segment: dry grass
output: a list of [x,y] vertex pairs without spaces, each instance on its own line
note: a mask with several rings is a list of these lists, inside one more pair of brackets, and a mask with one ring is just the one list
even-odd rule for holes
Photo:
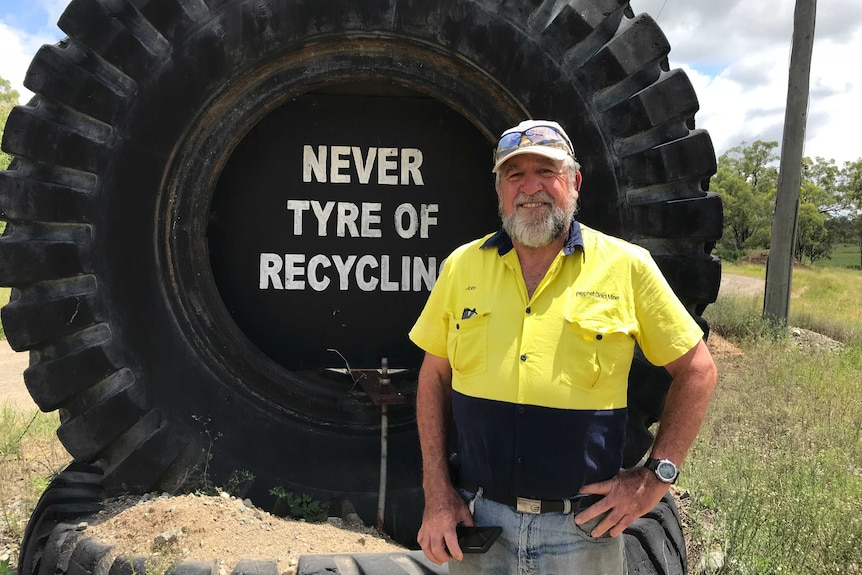
[[18,548],[31,513],[42,492],[50,481],[71,459],[56,436],[55,431],[59,424],[57,413],[47,414],[36,411],[24,412],[3,404],[0,408],[0,556],[9,555],[8,565],[17,565]]

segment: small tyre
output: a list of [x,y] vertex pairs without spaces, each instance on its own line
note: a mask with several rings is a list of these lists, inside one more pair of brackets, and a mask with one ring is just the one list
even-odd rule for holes
[[672,496],[668,493],[653,510],[633,523],[624,533],[628,570],[628,575],[684,575],[688,573],[686,547],[680,517]]
[[101,510],[104,492],[101,486],[101,471],[93,466],[78,462],[72,462],[46,488],[36,505],[27,526],[22,540],[17,571],[20,575],[39,575],[43,573],[52,574],[59,561],[66,564],[78,535],[74,520],[80,517],[93,514]]

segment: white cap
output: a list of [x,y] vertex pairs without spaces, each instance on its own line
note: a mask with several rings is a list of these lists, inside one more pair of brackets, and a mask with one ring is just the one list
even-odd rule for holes
[[530,153],[544,156],[556,160],[562,160],[569,156],[574,157],[574,150],[570,139],[558,122],[545,120],[526,120],[502,133],[495,152],[495,164],[493,170],[495,174],[506,160],[521,154]]

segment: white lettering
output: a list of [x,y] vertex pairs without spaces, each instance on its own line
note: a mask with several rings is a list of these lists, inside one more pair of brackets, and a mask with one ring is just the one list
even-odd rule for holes
[[390,160],[390,158],[396,158],[398,154],[398,148],[379,148],[378,153],[378,184],[385,185],[398,185],[398,176],[393,174],[390,176],[389,171],[398,170],[398,162],[395,160]]
[[367,156],[363,163],[361,148],[357,147],[352,147],[353,156],[358,177],[360,184],[368,184],[377,153],[377,148],[373,147],[369,148]]
[[316,291],[323,291],[328,287],[331,281],[328,277],[324,276],[322,280],[318,278],[317,269],[320,266],[327,268],[331,266],[330,259],[323,255],[314,255],[309,261],[307,268],[307,276],[309,286]]
[[326,183],[326,171],[325,166],[327,159],[327,146],[318,146],[318,154],[315,156],[313,149],[310,145],[304,145],[303,150],[303,182],[311,182],[312,171],[316,182]]
[[337,226],[336,231],[338,237],[345,237],[347,228],[350,230],[350,237],[358,237],[359,233],[356,224],[356,220],[359,214],[359,209],[356,204],[347,202],[338,202]]
[[361,216],[360,220],[361,224],[361,237],[374,237],[378,238],[382,236],[381,230],[372,228],[372,224],[379,224],[381,219],[380,215],[375,213],[381,209],[382,204],[378,202],[367,203],[363,202],[361,205]]
[[375,268],[379,266],[374,256],[370,255],[363,255],[359,260],[356,266],[356,280],[359,288],[364,291],[373,291],[377,286],[380,281],[376,278],[372,278],[366,281],[364,272],[365,268],[370,267]]
[[331,146],[331,153],[330,179],[331,183],[350,183],[351,179],[349,174],[345,174],[341,172],[342,169],[347,170],[350,165],[349,156],[352,148],[346,146]]
[[306,281],[299,279],[304,273],[304,268],[300,266],[305,262],[305,254],[286,254],[284,260],[284,274],[285,280],[284,285],[284,289],[291,290],[304,290]]
[[278,274],[281,272],[283,263],[279,255],[271,253],[260,253],[260,260],[259,289],[264,290],[269,288],[270,280],[274,289],[279,290],[285,289]]
[[400,185],[409,185],[409,176],[412,176],[416,185],[424,185],[423,179],[419,169],[423,161],[423,155],[420,149],[413,148],[406,148],[401,151]]
[[293,232],[295,236],[301,236],[303,228],[302,224],[303,216],[302,212],[309,209],[309,201],[305,200],[287,200],[287,210],[294,210],[293,227]]
[[362,148],[355,146],[334,146],[318,145],[316,154],[313,145],[303,145],[303,182],[327,183],[327,161],[329,166],[328,174],[329,182],[335,184],[352,182],[351,163],[361,184],[369,184],[376,163],[377,183],[383,185],[410,185],[411,181],[416,185],[423,186],[424,182],[420,169],[424,161],[424,155],[419,148],[369,147],[364,156]]
[[410,256],[402,256],[401,260],[402,264],[401,273],[401,291],[410,291]]
[[[401,238],[405,239],[409,239],[415,236],[419,226],[418,215],[414,207],[408,203],[403,203],[396,208],[394,216],[394,222],[396,231]],[[404,218],[405,214],[409,219],[405,228],[404,224]]]
[[380,283],[381,291],[398,291],[399,287],[399,284],[390,280],[390,255],[381,255],[381,276]]
[[429,257],[427,268],[421,257],[414,257],[413,262],[414,273],[413,274],[413,291],[421,291],[423,281],[427,290],[430,291],[436,282],[436,276],[435,272],[436,264],[436,257]]
[[420,228],[420,238],[428,238],[428,230],[431,225],[437,225],[437,218],[429,214],[433,213],[437,213],[439,209],[438,204],[421,204],[420,211],[420,219],[421,223]]
[[[335,273],[338,277],[338,290],[345,291],[358,288],[363,291],[408,292],[430,291],[434,285],[442,264],[438,266],[436,257],[402,256],[396,260],[390,255],[376,256],[372,255],[350,256],[316,254],[306,260],[306,254],[286,254],[282,257],[273,253],[260,253],[259,289],[291,290],[298,291],[309,289],[320,292],[335,286]],[[401,271],[393,269],[393,263],[400,261]]]
[[322,208],[319,202],[315,200],[316,201],[311,201],[311,207],[318,221],[318,236],[323,237],[327,236],[327,225],[329,217],[330,217],[335,206],[335,202],[327,202]]
[[348,275],[357,258],[353,255],[348,256],[346,261],[342,259],[340,255],[334,255],[333,260],[339,275],[339,287],[340,291],[347,291],[349,288],[349,279]]

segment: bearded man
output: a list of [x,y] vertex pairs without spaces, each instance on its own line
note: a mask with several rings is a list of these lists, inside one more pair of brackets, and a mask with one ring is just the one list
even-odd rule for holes
[[[622,575],[627,571],[621,534],[633,521],[655,507],[679,474],[679,467],[699,429],[715,385],[716,370],[700,329],[670,288],[646,250],[584,226],[574,218],[583,180],[571,140],[557,122],[531,119],[505,131],[497,144],[494,167],[502,230],[457,248],[448,258],[410,337],[425,353],[417,388],[417,418],[423,461],[424,516],[417,539],[426,556],[437,565],[450,561],[449,573]],[[657,438],[644,465],[621,470],[625,434],[628,375],[636,342],[651,363],[665,367],[673,378]],[[455,531],[458,526],[502,526],[502,535],[485,553],[463,554]],[[448,444],[451,434],[457,447],[458,474],[451,474]]]

